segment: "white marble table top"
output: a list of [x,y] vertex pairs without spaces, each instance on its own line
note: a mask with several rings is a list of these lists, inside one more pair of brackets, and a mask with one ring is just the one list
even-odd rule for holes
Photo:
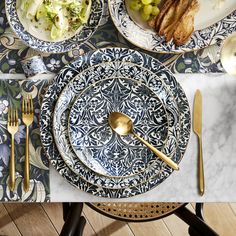
[[[96,197],[77,189],[71,185],[56,172],[51,165],[50,169],[51,202],[75,202],[122,201],[120,202],[151,201],[196,202],[200,201],[209,202],[231,202],[236,201],[236,78],[225,74],[176,74],[177,79],[184,89],[188,98],[192,113],[194,93],[197,88],[202,91],[203,99],[203,152],[205,176],[205,194],[202,198],[198,193],[197,184],[197,139],[192,131],[189,143],[185,154],[180,164],[180,171],[174,173],[161,184],[149,192],[131,198],[121,199],[109,199]],[[14,74],[14,78],[23,78],[20,75],[16,76]]]

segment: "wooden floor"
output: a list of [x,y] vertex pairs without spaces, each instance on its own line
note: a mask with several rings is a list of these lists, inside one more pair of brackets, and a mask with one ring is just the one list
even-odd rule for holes
[[[62,213],[62,207],[60,203],[37,204],[33,203],[29,204],[7,203],[9,204],[0,204],[0,235],[15,236],[51,236],[58,235],[61,230],[63,224]],[[172,215],[161,220],[147,223],[130,223],[128,224],[107,218],[85,206],[83,213],[87,220],[87,222],[84,233],[85,236],[99,235],[100,236],[157,236],[183,236],[187,235],[187,225],[180,220],[176,216]],[[225,203],[223,204],[205,204],[204,211],[206,222],[222,236],[236,236],[236,203],[229,204]],[[188,208],[193,210],[194,205],[189,203]]]

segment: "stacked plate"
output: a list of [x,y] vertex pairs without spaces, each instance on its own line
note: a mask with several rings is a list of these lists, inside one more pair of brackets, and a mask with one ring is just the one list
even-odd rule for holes
[[80,57],[74,62],[66,66],[56,77],[46,93],[42,103],[41,114],[41,134],[42,144],[47,155],[53,166],[69,183],[82,190],[97,196],[113,198],[122,198],[134,196],[145,192],[155,187],[167,178],[174,171],[132,136],[120,136],[113,132],[108,123],[108,115],[114,111],[120,111],[130,116],[134,122],[135,132],[141,136],[172,159],[176,163],[180,162],[184,154],[188,142],[190,131],[190,114],[188,102],[183,90],[174,77],[159,61],[145,54],[133,50],[122,48],[107,48],[91,52]]

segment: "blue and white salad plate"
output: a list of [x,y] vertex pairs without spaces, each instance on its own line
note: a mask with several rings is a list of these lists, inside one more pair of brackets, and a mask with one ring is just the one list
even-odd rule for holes
[[41,109],[41,125],[40,129],[42,144],[47,155],[52,164],[59,173],[70,183],[79,189],[97,196],[112,198],[122,198],[131,197],[148,191],[157,186],[167,178],[174,171],[164,164],[161,166],[161,170],[156,170],[156,174],[151,177],[146,181],[136,185],[117,189],[115,188],[103,187],[97,183],[97,185],[91,183],[87,181],[78,174],[75,173],[65,162],[57,148],[53,132],[53,112],[58,98],[63,90],[73,78],[85,70],[97,65],[108,62],[130,62],[145,68],[160,78],[168,89],[172,93],[178,107],[180,125],[178,141],[178,149],[176,149],[173,159],[176,163],[180,162],[186,149],[190,133],[190,113],[188,101],[183,90],[174,77],[159,61],[145,54],[133,50],[122,48],[108,48],[90,52],[85,55],[81,56],[74,62],[64,67],[56,77],[55,76],[54,82],[49,88],[44,97]]
[[[75,100],[88,86],[92,85],[98,81],[113,77],[120,78],[130,78],[141,83],[146,85],[155,92],[156,96],[158,96],[165,107],[168,119],[168,133],[166,142],[162,149],[169,157],[174,156],[176,150],[179,134],[180,127],[179,120],[179,113],[177,104],[171,92],[166,87],[164,81],[155,74],[139,65],[133,63],[120,61],[113,62],[107,62],[92,66],[78,74],[74,79],[69,82],[58,98],[54,111],[53,122],[53,130],[56,144],[59,151],[66,164],[77,174],[92,184],[110,188],[122,188],[139,184],[146,181],[151,177],[157,175],[157,171],[161,171],[160,165],[165,164],[151,154],[147,160],[149,164],[145,170],[145,162],[139,163],[138,168],[143,170],[143,172],[127,177],[107,177],[102,175],[109,175],[109,173],[104,173],[104,168],[99,168],[99,163],[95,165],[84,155],[79,155],[79,159],[75,154],[70,144],[67,126],[68,126],[68,122],[69,112]],[[138,108],[136,105],[135,109]]]
[[12,29],[21,40],[27,45],[32,48],[42,52],[49,53],[61,53],[66,52],[79,47],[83,43],[89,39],[95,32],[99,25],[102,19],[104,4],[103,0],[92,0],[89,16],[87,23],[83,24],[74,34],[63,34],[69,36],[60,40],[53,40],[45,36],[45,30],[39,31],[40,27],[38,26],[33,27],[33,23],[28,20],[26,16],[22,15],[22,11],[19,7],[19,2],[22,0],[5,0],[5,4],[6,14],[9,23]]
[[216,5],[216,1],[199,0],[200,5],[200,9],[195,18],[195,29],[190,39],[185,45],[177,46],[172,42],[167,43],[164,37],[159,37],[155,31],[142,22],[135,21],[133,15],[138,14],[131,11],[128,6],[131,0],[108,0],[109,11],[114,24],[123,37],[136,46],[152,52],[169,53],[181,53],[201,49],[217,43],[219,43],[232,33],[236,31],[236,4],[235,0],[225,0],[220,9]]

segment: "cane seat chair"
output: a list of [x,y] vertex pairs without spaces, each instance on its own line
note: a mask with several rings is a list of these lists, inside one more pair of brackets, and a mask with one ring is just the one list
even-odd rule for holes
[[[127,222],[143,222],[157,220],[161,219],[169,215],[174,214],[185,222],[189,225],[188,231],[189,235],[194,236],[217,236],[218,234],[209,226],[205,222],[203,216],[203,203],[196,203],[195,212],[191,211],[186,207],[187,203],[152,202],[146,203],[132,203],[106,202],[101,203],[85,203],[90,207],[97,212],[114,219]],[[63,203],[63,217],[65,222],[60,235],[63,236],[82,236],[84,227],[86,223],[86,219],[81,215],[83,206],[83,203]]]
[[181,203],[154,203],[156,202],[150,203],[116,203],[112,202],[114,203],[95,203],[89,204],[89,206],[98,212],[109,217],[120,220],[126,221],[130,221],[134,222],[139,221],[148,221],[160,219],[167,216],[171,214],[180,207],[187,204]]

